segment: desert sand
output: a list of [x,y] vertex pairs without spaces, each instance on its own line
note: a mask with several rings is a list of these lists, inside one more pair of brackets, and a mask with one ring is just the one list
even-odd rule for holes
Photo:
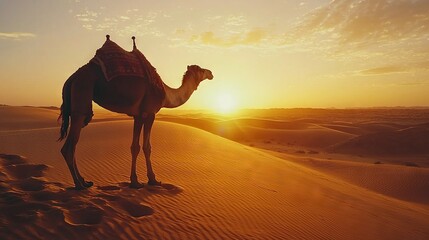
[[[428,110],[415,110],[411,112],[391,111],[343,112],[339,110],[327,114],[324,110],[286,112],[279,110],[268,111],[265,116],[247,113],[227,119],[212,115],[192,114],[172,115],[160,114],[152,132],[153,166],[159,180],[163,182],[162,187],[146,187],[137,190],[128,187],[131,162],[130,146],[133,122],[126,116],[97,112],[94,121],[84,128],[77,150],[77,162],[83,177],[96,183],[91,189],[80,191],[74,191],[71,177],[59,150],[63,144],[56,141],[59,131],[56,121],[58,110],[43,108],[3,106],[0,110],[0,239],[429,239],[429,195]],[[139,155],[138,172],[140,181],[145,181],[144,157]]]

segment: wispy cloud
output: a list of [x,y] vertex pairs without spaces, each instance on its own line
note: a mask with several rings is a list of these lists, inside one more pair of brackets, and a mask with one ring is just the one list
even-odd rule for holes
[[429,61],[425,61],[421,62],[410,62],[405,64],[399,65],[391,65],[372,68],[370,68],[358,71],[357,74],[358,75],[366,76],[371,75],[385,75],[390,74],[405,73],[421,71],[429,71]]
[[251,26],[245,16],[241,15],[217,15],[213,16],[208,16],[205,18],[206,26],[209,26],[207,31],[199,31],[191,27],[185,28],[179,28],[174,31],[175,38],[171,39],[180,45],[195,46],[209,46],[225,48],[234,47],[270,48],[277,44],[274,44],[276,35],[271,32],[267,27],[259,27]]
[[0,39],[13,40],[20,40],[28,38],[32,38],[36,37],[36,35],[32,33],[24,32],[0,32]]
[[397,85],[406,86],[424,86],[429,85],[429,81],[421,80],[413,80],[411,81],[404,81],[397,84]]
[[264,30],[260,29],[254,29],[243,33],[239,33],[233,34],[223,37],[217,36],[214,32],[208,31],[210,32],[205,32],[197,35],[193,35],[190,40],[191,44],[192,43],[222,47],[243,46],[255,45],[262,44],[266,40],[267,34]]
[[247,24],[247,21],[243,15],[232,15],[226,18],[226,20],[225,25],[230,26],[240,27]]
[[94,11],[90,11],[86,9],[84,12],[76,14],[76,18],[80,21],[85,22],[92,22],[96,21],[96,20],[98,16],[100,14]]
[[388,66],[384,67],[381,67],[366,69],[359,72],[360,75],[381,75],[397,73],[402,73],[409,72],[410,69],[406,67],[398,66]]
[[188,36],[193,44],[203,44],[221,47],[244,46],[258,46],[264,48],[274,48],[285,47],[289,49],[310,50],[317,50],[332,55],[339,55],[352,53],[356,56],[363,57],[370,55],[383,55],[387,53],[392,53],[391,49],[401,49],[401,54],[420,55],[421,58],[427,57],[428,53],[422,53],[422,48],[429,44],[429,1],[425,0],[333,0],[328,4],[313,10],[297,19],[295,23],[282,23],[282,29],[273,29],[268,26],[253,26],[249,24],[245,16],[239,15],[207,17],[208,25],[212,27],[206,31],[195,32]]
[[326,39],[334,40],[340,45],[346,45],[346,47],[363,47],[385,45],[394,43],[397,44],[401,42],[428,41],[429,35],[429,1],[425,0],[397,0],[393,1],[389,0],[334,0],[326,6],[317,9],[311,12],[302,18],[296,26],[294,31],[289,40],[296,39],[304,40],[315,36]]
[[126,10],[121,14],[113,15],[105,13],[106,8],[101,8],[97,11],[86,9],[80,13],[76,14],[75,16],[78,21],[82,23],[82,27],[88,30],[95,31],[104,31],[112,34],[115,33],[121,36],[135,35],[137,36],[148,35],[159,36],[163,35],[159,29],[155,25],[155,20],[161,15],[157,12],[148,12],[143,15],[139,9],[135,8]]

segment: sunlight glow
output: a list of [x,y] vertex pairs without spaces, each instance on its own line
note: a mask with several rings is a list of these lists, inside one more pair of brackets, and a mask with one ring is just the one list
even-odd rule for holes
[[237,106],[237,104],[236,100],[233,95],[224,93],[220,95],[217,98],[216,107],[215,105],[216,110],[220,113],[231,113],[235,111]]

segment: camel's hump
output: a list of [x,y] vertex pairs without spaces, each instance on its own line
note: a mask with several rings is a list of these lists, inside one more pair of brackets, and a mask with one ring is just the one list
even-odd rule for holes
[[[106,35],[107,38],[102,47],[97,50],[95,56],[90,61],[100,66],[107,81],[111,81],[125,76],[130,76],[139,77],[149,82],[152,87],[152,90],[158,94],[162,94],[163,98],[165,96],[165,92],[163,83],[157,71],[147,59],[142,52],[137,49],[135,43],[132,51],[130,52],[126,51],[117,44],[110,40],[110,36]],[[135,39],[133,36],[133,42]]]

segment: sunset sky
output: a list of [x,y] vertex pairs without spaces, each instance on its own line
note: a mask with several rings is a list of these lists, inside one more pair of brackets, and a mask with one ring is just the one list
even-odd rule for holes
[[172,87],[178,87],[187,65],[196,64],[213,71],[214,81],[204,81],[183,109],[218,109],[223,107],[252,108],[297,107],[338,107],[407,106],[429,106],[429,0],[319,0],[211,1],[199,0],[172,1],[56,0],[0,0],[0,104],[19,105],[60,105],[62,84],[79,67],[88,62],[105,40],[105,35],[110,33],[111,39],[127,50],[132,50],[131,36],[137,36],[137,45],[156,68],[166,84]]

